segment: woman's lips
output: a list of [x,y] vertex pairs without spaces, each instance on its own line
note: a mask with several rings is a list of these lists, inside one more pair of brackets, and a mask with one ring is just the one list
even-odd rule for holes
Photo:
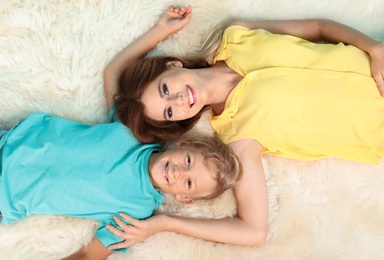
[[196,94],[192,88],[187,85],[186,89],[187,93],[188,103],[190,107],[190,108],[195,104],[196,100]]

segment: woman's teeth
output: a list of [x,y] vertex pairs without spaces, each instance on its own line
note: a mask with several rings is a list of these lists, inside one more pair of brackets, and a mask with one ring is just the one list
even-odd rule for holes
[[188,99],[190,107],[192,107],[194,103],[194,99],[192,91],[190,87],[188,85],[187,87],[187,91]]

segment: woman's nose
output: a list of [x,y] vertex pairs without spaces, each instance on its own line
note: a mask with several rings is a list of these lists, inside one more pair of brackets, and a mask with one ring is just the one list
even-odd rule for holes
[[169,97],[169,101],[170,99],[174,104],[181,105],[182,105],[183,101],[183,95],[179,92],[177,92],[177,93]]

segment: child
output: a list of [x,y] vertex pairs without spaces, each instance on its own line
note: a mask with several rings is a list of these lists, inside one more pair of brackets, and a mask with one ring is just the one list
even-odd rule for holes
[[124,212],[141,219],[151,216],[154,210],[162,203],[163,197],[158,190],[173,194],[179,201],[188,202],[195,200],[215,197],[226,189],[234,186],[241,174],[241,168],[230,148],[214,138],[206,138],[201,141],[184,140],[177,143],[176,148],[160,153],[160,144],[142,144],[135,139],[128,128],[117,121],[111,123],[91,126],[56,117],[43,113],[37,113],[29,116],[18,125],[5,133],[0,140],[0,210],[3,216],[2,224],[8,224],[34,214],[61,214],[98,220],[100,225],[91,244],[76,253],[73,257],[88,256],[92,259],[103,259],[111,253],[106,247],[121,240],[108,231],[106,224],[114,224],[112,217],[120,212]]

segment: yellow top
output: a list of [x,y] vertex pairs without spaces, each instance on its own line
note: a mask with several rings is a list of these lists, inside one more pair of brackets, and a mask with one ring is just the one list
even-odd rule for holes
[[276,155],[301,160],[308,160],[335,157],[367,163],[379,163],[384,154],[384,99],[380,94],[376,84],[371,75],[369,58],[366,53],[353,46],[346,46],[342,44],[317,44],[292,36],[273,34],[262,29],[254,30],[238,26],[231,26],[225,30],[221,44],[216,54],[214,62],[222,60],[230,67],[244,77],[229,95],[223,113],[217,116],[211,114],[211,123],[219,138],[226,143],[246,138],[255,139],[265,147],[262,153]]

